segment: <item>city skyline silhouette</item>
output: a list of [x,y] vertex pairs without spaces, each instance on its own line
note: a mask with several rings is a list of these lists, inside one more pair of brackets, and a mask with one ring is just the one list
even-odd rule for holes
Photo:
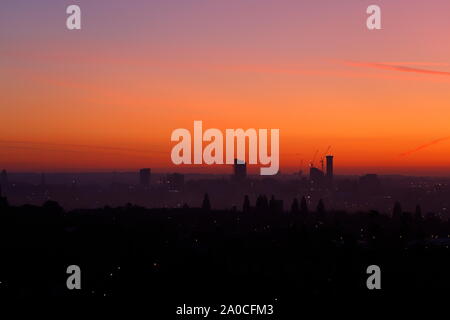
[[126,300],[144,301],[150,319],[184,319],[190,310],[210,311],[208,318],[217,318],[221,310],[247,310],[274,314],[236,314],[219,318],[290,319],[302,318],[310,300],[320,303],[314,314],[337,301],[349,308],[364,299],[375,309],[386,310],[384,301],[409,311],[412,299],[448,298],[450,285],[450,41],[450,0],[373,1],[261,0],[79,0],[71,2],[56,0],[2,0],[0,14],[1,69],[0,86],[0,297],[51,298],[59,297],[113,299],[121,306]]

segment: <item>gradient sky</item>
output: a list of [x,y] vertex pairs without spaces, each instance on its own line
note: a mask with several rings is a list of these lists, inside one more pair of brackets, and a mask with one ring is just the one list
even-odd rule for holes
[[[52,0],[2,0],[0,11],[0,167],[13,171],[126,170],[147,167],[163,170],[170,167],[171,133],[176,128],[192,128],[194,120],[203,120],[204,128],[280,128],[281,172],[297,171],[302,160],[304,169],[318,148],[320,154],[330,145],[335,156],[337,173],[387,173],[449,175],[450,168],[450,0],[415,1],[411,0],[307,0],[176,0],[131,1],[107,0],[72,1]],[[65,7],[76,3],[82,8],[82,31],[67,31]],[[366,7],[377,3],[382,9],[382,31],[369,31],[366,27]]]

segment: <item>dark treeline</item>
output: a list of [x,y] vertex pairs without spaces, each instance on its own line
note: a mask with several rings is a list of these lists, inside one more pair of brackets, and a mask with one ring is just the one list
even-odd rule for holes
[[[381,295],[412,294],[420,296],[447,290],[450,284],[449,267],[450,222],[443,221],[431,214],[423,217],[420,207],[413,213],[402,212],[400,203],[396,205],[393,213],[364,212],[349,214],[345,212],[328,211],[324,202],[320,201],[315,208],[309,208],[305,199],[294,200],[289,211],[284,211],[276,199],[260,196],[254,205],[244,196],[242,208],[224,211],[213,210],[213,200],[206,195],[201,208],[149,209],[132,205],[121,207],[65,211],[55,202],[50,201],[41,206],[8,206],[4,198],[0,207],[0,249],[2,253],[0,268],[0,294],[19,296],[73,296],[145,296],[161,300],[185,303],[214,301],[224,303],[224,299],[254,298],[259,303],[263,303],[261,299],[290,299],[294,296]],[[366,268],[373,264],[380,265],[382,272],[382,291],[368,291],[366,285]],[[66,287],[66,267],[73,264],[80,265],[82,272],[82,290],[69,291]]]

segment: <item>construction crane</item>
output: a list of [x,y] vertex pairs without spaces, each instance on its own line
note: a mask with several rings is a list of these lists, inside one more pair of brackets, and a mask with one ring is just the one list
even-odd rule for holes
[[329,146],[328,147],[322,156],[320,162],[321,160],[321,166],[323,172],[324,170],[324,159],[327,154],[330,150],[331,149],[331,145]]

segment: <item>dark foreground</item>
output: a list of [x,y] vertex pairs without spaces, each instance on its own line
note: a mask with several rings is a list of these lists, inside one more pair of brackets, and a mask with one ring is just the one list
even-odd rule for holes
[[[391,217],[374,212],[353,214],[338,212],[274,212],[269,208],[263,209],[247,208],[246,212],[199,209],[147,209],[133,206],[64,212],[55,202],[48,202],[44,206],[0,207],[0,247],[2,259],[0,265],[0,295],[5,296],[34,297],[57,296],[111,297],[122,298],[146,298],[149,305],[173,315],[178,305],[235,304],[274,304],[279,314],[292,310],[304,297],[321,299],[339,297],[388,297],[403,296],[426,297],[431,293],[448,295],[447,290],[450,286],[450,223],[430,215],[424,218],[420,214],[398,213]],[[366,270],[369,265],[378,265],[381,269],[381,290],[368,290],[366,284],[368,276]],[[68,290],[66,268],[71,265],[78,265],[81,269],[81,290]]]

